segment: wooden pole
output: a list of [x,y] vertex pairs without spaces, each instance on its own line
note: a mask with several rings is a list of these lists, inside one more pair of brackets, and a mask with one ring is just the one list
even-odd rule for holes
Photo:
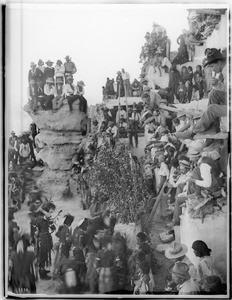
[[[129,128],[129,124],[128,109],[127,94],[127,90],[125,86],[125,83],[124,85],[125,96],[126,106],[127,120],[127,128]],[[128,140],[129,138],[129,133],[128,135]]]
[[118,93],[118,110],[119,120],[117,120],[117,115],[116,113],[116,117],[117,131],[117,136],[119,139],[119,130],[120,116],[120,83],[119,81],[118,90],[119,88]]

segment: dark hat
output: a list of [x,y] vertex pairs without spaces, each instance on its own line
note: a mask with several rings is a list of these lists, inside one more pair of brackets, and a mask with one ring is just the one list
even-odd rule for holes
[[224,61],[226,60],[226,56],[225,58],[221,53],[220,50],[219,50],[215,48],[210,48],[212,49],[207,49],[206,56],[207,54],[207,56],[204,62],[204,67],[206,67],[206,66],[215,62],[218,60]]
[[148,274],[150,269],[149,265],[147,261],[143,261],[138,264],[138,265],[141,270],[143,274]]
[[68,55],[64,58],[66,59],[70,59],[72,58]]

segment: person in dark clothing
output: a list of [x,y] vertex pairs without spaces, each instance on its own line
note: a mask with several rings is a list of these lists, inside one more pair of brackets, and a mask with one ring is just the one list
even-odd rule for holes
[[176,97],[179,101],[179,95],[178,97],[177,91],[179,86],[179,82],[182,80],[181,76],[179,72],[176,68],[176,67],[175,63],[170,69],[170,73],[168,74],[170,74],[169,87],[172,92]]
[[44,75],[46,81],[48,78],[52,78],[54,81],[55,70],[53,66],[52,68],[53,62],[49,60],[45,63],[47,64],[47,68],[46,66],[44,70]]
[[39,133],[37,131],[37,127],[35,123],[33,121],[30,125],[30,129],[33,140],[33,146],[36,147],[35,142],[35,136]]
[[11,209],[9,209],[8,212],[8,237],[9,249],[9,253],[11,253],[11,252],[14,247],[16,241],[17,241],[19,233],[20,228],[17,224],[17,222],[13,221],[14,219],[14,211]]
[[17,241],[15,246],[15,250],[12,254],[9,261],[9,284],[13,292],[17,294],[32,294],[36,293],[36,285],[35,283],[37,279],[37,262],[35,253],[27,250],[30,244],[30,238],[27,234],[23,234]]
[[172,64],[183,64],[189,61],[189,57],[186,44],[185,43],[185,36],[186,35],[182,34],[178,37],[177,42],[180,45],[178,49],[178,53],[177,55],[172,62]]
[[38,256],[39,270],[40,278],[43,279],[49,279],[51,278],[47,276],[47,272],[48,272],[45,268],[46,265],[47,267],[51,265],[51,251],[53,247],[53,243],[51,234],[55,229],[55,227],[51,218],[51,213],[55,210],[55,206],[54,204],[49,202],[49,203],[45,204],[43,207],[38,210],[40,213],[38,217],[37,216],[38,244]]
[[28,82],[31,82],[29,81],[34,80],[37,85],[38,80],[43,80],[43,76],[44,76],[43,72],[38,68],[36,68],[36,65],[33,61],[30,66],[32,68],[29,70],[28,77]]
[[125,94],[124,89],[123,81],[122,76],[120,71],[118,71],[117,74],[116,80],[117,84],[117,88],[116,99],[119,97],[124,97]]
[[87,111],[87,101],[84,97],[83,94],[84,96],[84,87],[85,85],[83,81],[79,81],[78,83],[77,81],[77,99],[81,100],[80,101],[79,107],[80,111],[84,112],[86,115]]

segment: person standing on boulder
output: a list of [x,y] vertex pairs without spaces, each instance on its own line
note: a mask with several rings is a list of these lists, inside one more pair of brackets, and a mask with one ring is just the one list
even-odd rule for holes
[[130,82],[130,76],[128,72],[124,72],[126,71],[122,68],[121,73],[123,81],[124,86],[125,94],[127,97],[131,97]]
[[67,77],[71,75],[72,77],[74,73],[75,74],[77,71],[75,64],[75,62],[74,64],[71,60],[71,58],[68,54],[65,58],[66,62],[64,63],[65,71],[64,76],[65,74],[65,85],[67,82]]

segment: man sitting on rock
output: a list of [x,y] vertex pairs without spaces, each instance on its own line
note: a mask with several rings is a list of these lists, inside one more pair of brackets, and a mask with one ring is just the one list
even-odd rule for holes
[[66,100],[67,99],[70,111],[70,113],[73,109],[72,105],[75,100],[76,102],[77,98],[77,89],[75,85],[73,85],[73,77],[70,75],[66,77],[67,82],[64,87],[64,92]]
[[54,87],[54,82],[53,78],[48,78],[46,81],[46,83],[44,87],[45,101],[45,106],[44,104],[45,110],[51,110],[52,108],[52,103],[55,96],[56,90],[55,85]]

